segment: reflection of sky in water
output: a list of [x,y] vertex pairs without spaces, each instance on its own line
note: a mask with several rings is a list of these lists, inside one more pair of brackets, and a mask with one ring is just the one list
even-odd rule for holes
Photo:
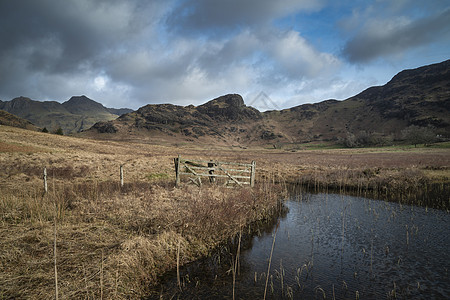
[[[307,194],[285,202],[290,212],[281,221],[277,232],[271,267],[268,294],[276,298],[289,293],[295,298],[322,296],[323,292],[329,300],[333,298],[333,291],[336,299],[355,299],[357,292],[361,299],[373,299],[386,298],[395,289],[396,297],[411,298],[450,298],[450,283],[448,272],[450,265],[450,239],[447,235],[450,231],[450,218],[447,212],[386,202],[346,196],[321,194],[315,195]],[[274,234],[265,232],[254,238],[249,249],[241,251],[240,272],[236,280],[236,298],[262,298],[264,293],[265,277]],[[228,262],[214,270],[217,276],[209,274],[209,278],[201,278],[201,271],[189,270],[191,278],[197,277],[197,282],[187,286],[182,296],[189,298],[227,298],[232,296],[232,277],[230,272],[226,273],[232,263]]]

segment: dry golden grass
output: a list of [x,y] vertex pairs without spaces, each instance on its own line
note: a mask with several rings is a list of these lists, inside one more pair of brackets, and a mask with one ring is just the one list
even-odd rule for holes
[[[174,189],[173,158],[177,150],[168,147],[92,141],[0,127],[0,139],[41,150],[25,152],[4,151],[0,155],[2,170],[0,185],[0,295],[5,298],[52,298],[55,294],[54,255],[54,227],[56,219],[56,238],[59,298],[138,298],[144,296],[162,273],[176,266],[176,245],[181,244],[181,263],[185,263],[206,255],[213,249],[233,236],[245,224],[268,217],[277,209],[279,194],[269,185],[261,185],[253,189],[228,189],[223,187],[205,186],[200,189],[191,185]],[[47,166],[49,193],[43,194],[42,171]],[[125,185],[120,187],[118,180],[120,164],[125,165]]]
[[276,210],[276,199],[267,197],[263,187],[254,189],[197,188],[189,185],[179,189],[164,187],[156,184],[126,185],[121,191],[115,182],[102,183],[57,184],[49,190],[49,195],[43,197],[38,187],[29,192],[3,190],[0,204],[2,224],[0,232],[2,260],[0,276],[2,295],[7,298],[51,298],[53,291],[53,218],[56,214],[57,238],[57,251],[59,291],[64,298],[99,298],[102,293],[104,298],[141,297],[162,273],[176,265],[176,244],[181,243],[181,262],[185,263],[206,255],[220,243],[230,238],[242,225],[271,215]]
[[[356,187],[360,191],[374,187],[406,187],[436,181],[448,190],[450,158],[448,149],[412,149],[399,151],[366,149],[305,151],[292,152],[270,149],[215,148],[198,145],[175,146],[125,142],[99,141],[47,134],[0,126],[0,282],[0,297],[45,299],[55,297],[54,256],[54,227],[56,218],[56,240],[59,295],[61,299],[98,298],[116,299],[142,297],[163,272],[176,266],[177,247],[180,243],[180,261],[185,263],[205,255],[239,231],[245,224],[267,218],[276,210],[281,191],[274,183],[300,183],[315,188],[335,187],[339,188]],[[253,189],[229,189],[212,186],[174,188],[174,173],[173,158],[178,154],[191,158],[243,162],[257,161],[257,187]],[[49,194],[43,195],[42,170],[47,166]],[[119,184],[119,165],[124,165],[125,185],[121,188]]]

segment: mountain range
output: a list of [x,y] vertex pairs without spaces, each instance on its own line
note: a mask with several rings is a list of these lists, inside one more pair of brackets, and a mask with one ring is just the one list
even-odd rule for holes
[[195,142],[218,143],[245,146],[253,144],[300,143],[312,141],[336,141],[347,136],[363,133],[382,138],[394,139],[399,137],[402,130],[409,126],[432,127],[436,134],[450,137],[450,60],[440,63],[400,72],[383,86],[370,87],[357,95],[342,101],[332,99],[313,104],[306,104],[286,109],[261,112],[254,108],[245,105],[242,96],[235,94],[231,94],[219,97],[199,106],[180,106],[169,104],[149,104],[133,112],[125,114],[115,120],[97,123],[83,134],[95,138],[118,139],[139,139]]
[[165,141],[175,143],[185,142],[208,143],[243,146],[268,144],[303,143],[313,141],[336,141],[344,139],[350,135],[368,135],[381,139],[394,139],[400,137],[402,130],[410,126],[430,127],[436,135],[450,137],[450,60],[440,63],[400,72],[384,85],[371,87],[354,96],[342,101],[332,99],[312,104],[305,104],[286,109],[261,112],[250,106],[245,105],[243,98],[237,94],[230,94],[219,97],[199,106],[182,106],[170,104],[150,104],[135,110],[106,108],[101,104],[84,96],[75,96],[63,103],[52,101],[37,101],[22,97],[0,103],[0,109],[14,115],[4,113],[0,114],[0,123],[27,128],[34,128],[30,122],[39,127],[54,130],[61,127],[65,134],[77,134],[85,137],[121,140],[145,140],[157,143]]
[[46,128],[51,131],[61,128],[65,134],[70,134],[82,131],[88,129],[97,122],[102,121],[107,121],[116,119],[120,114],[131,112],[131,109],[120,109],[106,108],[101,104],[83,95],[71,97],[68,101],[61,103],[54,101],[38,101],[23,97],[19,97],[9,101],[0,101],[0,109],[21,118],[29,121],[40,128]]

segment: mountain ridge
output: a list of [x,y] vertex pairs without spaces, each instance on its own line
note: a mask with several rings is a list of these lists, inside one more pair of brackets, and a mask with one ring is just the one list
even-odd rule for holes
[[[344,137],[349,134],[356,134],[363,131],[375,133],[380,136],[398,138],[404,128],[412,125],[421,126],[434,126],[440,134],[450,135],[450,60],[440,63],[402,71],[397,74],[384,85],[371,87],[354,96],[342,101],[324,101],[311,106],[303,105],[286,110],[285,119],[297,120],[302,119],[301,126],[300,141],[317,140],[331,140]],[[288,121],[278,118],[278,122],[286,128]],[[284,132],[295,136],[292,131],[286,130]]]
[[[123,115],[117,120],[97,123],[85,134],[91,137],[113,139],[143,138],[151,140],[194,141],[209,143],[222,143],[236,145],[245,145],[271,143],[303,143],[313,141],[336,141],[344,138],[348,135],[363,132],[390,139],[399,138],[402,130],[411,125],[422,126],[433,126],[438,134],[449,136],[450,128],[450,60],[440,63],[399,72],[385,85],[371,87],[352,97],[341,101],[332,99],[312,104],[305,104],[286,109],[261,112],[254,108],[246,105],[240,95],[230,94],[219,97],[198,106],[179,106],[171,104],[149,104],[131,113]],[[115,133],[104,136],[103,133]]]
[[62,103],[55,101],[41,101],[33,100],[27,97],[20,96],[8,101],[0,101],[0,109],[21,118],[28,120],[38,127],[45,128],[52,131],[61,128],[64,133],[70,134],[82,131],[89,128],[97,122],[102,121],[107,121],[112,120],[118,117],[120,112],[127,113],[133,111],[130,109],[118,109],[106,108],[101,104],[83,95],[81,96],[74,96]]
[[285,109],[260,112],[255,108],[246,105],[242,96],[235,94],[224,95],[197,106],[192,105],[182,106],[171,104],[148,104],[136,110],[107,108],[84,95],[74,96],[62,103],[54,101],[38,101],[23,97],[17,97],[10,101],[0,101],[0,108],[19,117],[26,119],[37,126],[51,130],[61,127],[65,133],[77,133],[83,136],[105,139],[141,139],[153,141],[216,143],[246,146],[254,144],[301,143],[313,141],[337,141],[347,136],[362,133],[374,135],[381,138],[394,139],[398,138],[407,126],[433,127],[436,134],[450,137],[450,59],[443,62],[400,72],[384,85],[370,87],[354,96],[344,100],[331,99],[311,104],[304,104]]

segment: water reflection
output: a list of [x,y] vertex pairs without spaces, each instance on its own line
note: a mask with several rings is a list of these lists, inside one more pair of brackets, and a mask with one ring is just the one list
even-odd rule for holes
[[[401,298],[408,299],[450,299],[450,283],[448,272],[450,265],[450,218],[447,212],[439,210],[334,194],[302,194],[291,198],[284,203],[290,212],[280,217],[269,277],[267,295],[268,299],[290,298],[365,299]],[[275,220],[253,237],[246,236],[242,239],[238,270],[235,283],[233,288],[232,267],[235,258],[237,241],[207,259],[191,264],[182,270],[183,290],[177,289],[175,274],[170,275],[150,298],[211,299],[232,299],[233,289],[237,299],[263,298],[264,294],[267,268],[273,240]]]

